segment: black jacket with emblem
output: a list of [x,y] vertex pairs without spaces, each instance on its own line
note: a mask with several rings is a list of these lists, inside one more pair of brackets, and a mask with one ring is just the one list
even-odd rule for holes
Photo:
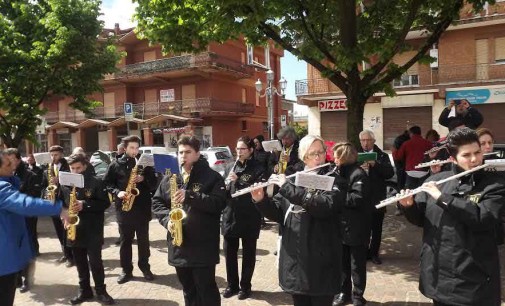
[[135,224],[149,222],[151,219],[151,192],[156,184],[156,179],[153,167],[146,167],[138,166],[138,174],[141,174],[145,179],[141,182],[136,184],[136,188],[139,190],[139,194],[134,201],[131,210],[127,212],[122,210],[122,206],[123,200],[117,197],[120,191],[125,191],[130,177],[131,172],[136,163],[136,160],[124,154],[123,156],[110,164],[103,179],[108,192],[112,194],[115,200],[115,204],[117,215],[118,223]]
[[259,239],[261,224],[261,214],[253,203],[252,198],[250,193],[245,194],[232,199],[230,195],[237,191],[248,187],[254,184],[265,180],[265,169],[260,162],[252,157],[243,164],[237,162],[235,167],[232,171],[236,173],[238,178],[235,182],[231,182],[227,187],[228,194],[227,207],[223,210],[222,233],[224,237],[245,238],[252,238]]
[[[286,182],[272,199],[266,198],[256,204],[258,208],[267,218],[280,224],[283,233],[279,255],[279,280],[281,288],[286,292],[292,294],[300,294],[317,296],[337,294],[340,290],[342,244],[339,233],[339,212],[344,204],[346,191],[346,184],[339,175],[332,174],[335,178],[332,191],[312,191],[305,188],[296,186],[291,182]],[[329,169],[324,167],[318,174],[328,173]]]
[[[220,239],[219,228],[221,212],[226,207],[226,192],[222,176],[210,168],[207,161],[202,156],[193,166],[187,186],[184,202],[182,206],[187,215],[182,223],[183,244],[179,247],[173,245],[171,234],[167,230],[168,250],[168,256],[169,264],[175,267],[204,267],[219,264],[219,243]],[[164,176],[153,198],[153,212],[163,226],[167,229],[171,205],[171,197],[169,183],[169,176]]]
[[[499,217],[500,211],[504,209],[505,193],[505,179],[498,174],[480,170],[458,180],[451,180],[439,187],[442,194],[436,202],[429,194],[423,193],[416,195],[414,205],[404,210],[405,215],[410,222],[424,228],[423,235],[423,243],[421,251],[420,290],[425,296],[445,304],[455,305],[476,306],[482,305],[491,306],[500,306],[500,271],[498,249],[496,244],[495,227]],[[458,167],[454,167],[451,171],[446,171],[432,176],[426,181],[437,181],[464,171]]]
[[[76,188],[76,199],[83,201],[83,208],[78,214],[80,221],[76,228],[76,241],[71,241],[67,240],[67,246],[72,247],[86,248],[103,244],[104,234],[104,211],[111,206],[103,181],[92,175],[93,171],[89,171],[83,172],[84,180],[84,188]],[[68,186],[62,186],[62,192],[64,196],[66,206],[68,207],[72,188]]]
[[342,238],[342,242],[347,245],[363,245],[368,243],[370,234],[372,213],[374,208],[373,204],[370,200],[371,182],[365,171],[356,163],[339,166],[338,172],[343,179],[345,179],[348,184],[346,198],[342,211],[341,223],[340,227]]

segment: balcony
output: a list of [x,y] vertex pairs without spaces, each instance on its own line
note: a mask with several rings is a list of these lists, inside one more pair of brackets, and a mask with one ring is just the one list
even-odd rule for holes
[[[210,116],[221,115],[241,116],[253,114],[255,109],[254,104],[247,104],[239,102],[230,102],[217,100],[209,97],[204,98],[183,100],[168,102],[158,102],[134,103],[133,106],[134,117],[141,119],[147,119],[162,114],[168,114],[189,117],[194,117],[198,118]],[[52,123],[59,121],[79,122],[88,118],[82,112],[71,109],[64,112],[48,112],[45,116],[47,122]],[[123,105],[117,105],[113,107],[98,107],[94,109],[92,118],[99,119],[107,119],[111,120],[124,116]]]
[[323,78],[316,78],[312,79],[296,80],[295,83],[295,94],[298,96],[310,95],[315,94],[320,94],[340,92],[341,90],[327,79]]
[[225,57],[212,52],[206,52],[194,55],[193,54],[178,56],[151,61],[132,64],[121,67],[119,71],[114,74],[108,74],[104,76],[104,81],[113,80],[120,81],[132,78],[140,78],[148,76],[152,74],[157,75],[161,75],[185,71],[195,70],[196,69],[203,72],[220,72],[236,78],[248,78],[252,76],[254,72],[253,68],[244,64]]

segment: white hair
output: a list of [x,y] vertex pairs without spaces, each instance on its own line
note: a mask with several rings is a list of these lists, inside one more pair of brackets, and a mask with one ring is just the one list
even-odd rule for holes
[[301,139],[299,143],[299,147],[298,151],[299,159],[303,161],[310,146],[316,141],[320,141],[325,149],[326,151],[326,146],[325,146],[323,138],[317,135],[307,135]]
[[72,155],[75,154],[80,154],[85,155],[85,152],[83,148],[81,147],[78,147],[74,148],[74,149],[72,153]]
[[370,130],[364,129],[366,130],[361,131],[359,134],[359,139],[360,139],[366,134],[370,136],[371,138],[375,140],[376,139],[374,133]]

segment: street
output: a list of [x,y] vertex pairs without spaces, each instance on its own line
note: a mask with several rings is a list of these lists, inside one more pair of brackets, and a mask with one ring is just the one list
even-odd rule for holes
[[[393,216],[391,208],[384,222],[384,237],[381,249],[383,264],[378,266],[368,262],[368,278],[365,298],[369,301],[368,305],[431,305],[430,301],[421,295],[418,290],[418,256],[422,230],[411,225],[401,216]],[[165,235],[165,229],[154,220],[150,223],[151,255],[150,262],[152,271],[158,277],[152,282],[145,282],[134,261],[134,280],[122,285],[116,284],[116,279],[121,271],[119,264],[119,247],[114,245],[118,235],[117,226],[113,212],[108,210],[105,228],[105,242],[103,252],[107,289],[110,295],[121,305],[183,305],[183,298],[181,288],[176,276],[174,268],[168,266]],[[39,241],[42,255],[38,258],[35,277],[35,284],[29,293],[16,293],[15,305],[25,306],[40,305],[69,305],[69,299],[77,295],[78,281],[76,267],[66,268],[64,264],[59,264],[55,262],[61,255],[60,249],[50,218],[40,218],[39,223]],[[292,305],[291,297],[281,291],[278,285],[276,257],[273,253],[276,247],[277,229],[275,224],[269,222],[261,234],[258,245],[256,270],[252,280],[253,290],[252,298],[240,302],[236,296],[229,299],[222,299],[222,305]],[[217,269],[216,278],[221,292],[226,286],[226,274],[223,255]],[[505,305],[505,259],[501,261],[502,296],[502,305]],[[505,258],[505,248],[501,247],[500,254],[502,259]],[[101,305],[96,302],[89,302],[82,305]],[[136,259],[136,244],[133,258]]]

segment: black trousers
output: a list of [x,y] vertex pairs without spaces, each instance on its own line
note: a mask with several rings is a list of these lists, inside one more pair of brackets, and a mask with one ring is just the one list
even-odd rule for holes
[[383,224],[385,212],[379,210],[375,210],[372,215],[371,230],[371,237],[368,252],[368,256],[372,257],[374,256],[378,256],[380,248],[382,236]]
[[406,175],[405,189],[414,189],[422,185],[426,177],[416,178]]
[[102,247],[100,243],[95,243],[97,244],[86,248],[80,248],[76,247],[72,248],[79,279],[79,287],[81,292],[91,293],[90,278],[90,269],[92,274],[97,294],[102,294],[105,290],[104,277],[105,279],[102,257]]
[[149,261],[150,253],[149,230],[149,222],[140,223],[135,224],[119,223],[120,237],[120,264],[124,273],[131,274],[133,270],[132,257],[132,245],[136,233],[137,238],[138,252],[138,266],[141,271],[149,271],[150,269]]
[[433,300],[433,305],[436,306],[451,306],[450,304],[446,304]]
[[334,297],[333,295],[327,296],[320,296],[298,295],[292,295],[294,306],[331,306]]
[[183,291],[185,303],[185,306],[221,306],[219,291],[215,279],[215,264],[214,266],[204,267],[194,267],[180,268],[176,267],[176,273],[183,287]]
[[253,238],[224,238],[224,249],[226,261],[226,269],[228,286],[234,289],[239,289],[238,259],[239,239],[241,239],[243,252],[242,257],[242,270],[240,284],[240,288],[244,290],[251,290],[251,281],[254,271],[256,260],[257,239]]
[[52,216],[51,219],[52,217],[53,224],[62,249],[62,251],[65,257],[69,260],[73,260],[73,257],[71,248],[67,246],[66,239],[67,241],[66,232],[62,222],[59,216]]
[[36,217],[26,217],[25,220],[26,226],[31,239],[32,245],[36,254],[39,254],[39,248],[38,237],[37,228],[38,218]]
[[12,306],[14,301],[15,293],[16,289],[16,285],[18,273],[13,273],[6,275],[0,276],[0,306]]
[[364,293],[366,285],[366,268],[367,246],[363,245],[351,246],[343,244],[342,253],[342,283],[341,292],[349,296],[358,297],[362,297]]
[[29,283],[27,284],[33,285],[35,270],[35,260],[31,260],[21,272],[20,270],[19,277],[22,277],[18,280],[20,281],[25,280]]

